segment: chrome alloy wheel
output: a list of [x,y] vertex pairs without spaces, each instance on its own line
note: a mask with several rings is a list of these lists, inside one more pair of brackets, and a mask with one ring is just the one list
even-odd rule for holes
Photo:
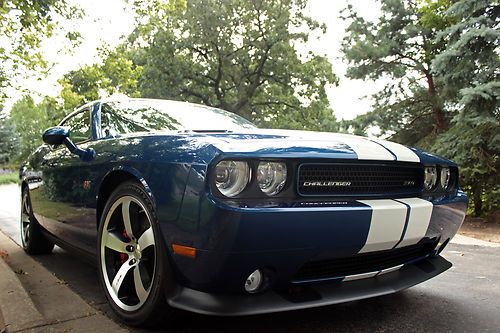
[[28,190],[24,190],[22,195],[21,212],[21,238],[23,247],[26,247],[31,237],[31,229],[32,225],[31,216],[31,206],[28,195]]
[[122,309],[130,312],[139,309],[146,301],[150,293],[156,269],[156,247],[151,216],[141,202],[132,196],[124,196],[119,198],[113,203],[106,216],[103,227],[100,247],[101,265],[105,286],[114,303]]

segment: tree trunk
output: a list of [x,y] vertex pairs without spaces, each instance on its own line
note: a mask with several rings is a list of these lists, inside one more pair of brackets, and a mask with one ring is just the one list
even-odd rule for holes
[[482,199],[482,191],[481,186],[477,186],[473,188],[473,193],[474,213],[474,217],[480,217],[482,212],[482,208],[483,204]]
[[431,108],[434,116],[434,129],[435,133],[443,133],[446,129],[445,115],[443,110],[441,106],[437,100],[437,96],[436,89],[433,79],[433,77],[428,70],[424,71],[427,80],[428,88],[428,92],[432,106]]

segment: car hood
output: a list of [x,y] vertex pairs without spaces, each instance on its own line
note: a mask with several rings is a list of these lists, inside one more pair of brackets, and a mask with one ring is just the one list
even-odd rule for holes
[[383,140],[345,134],[321,132],[286,130],[263,130],[259,129],[247,132],[235,133],[198,133],[193,135],[199,139],[209,141],[211,145],[218,149],[222,153],[228,155],[249,155],[273,157],[280,157],[285,154],[289,157],[298,157],[339,158],[365,160],[401,161],[410,162],[420,162],[421,160],[417,151],[396,143]]

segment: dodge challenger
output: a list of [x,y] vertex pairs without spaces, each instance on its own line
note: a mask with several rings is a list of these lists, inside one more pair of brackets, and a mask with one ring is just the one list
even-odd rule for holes
[[55,244],[95,261],[104,294],[119,318],[130,325],[144,325],[156,320],[166,321],[180,309],[208,315],[249,315],[322,306],[393,293],[430,279],[452,267],[440,254],[463,222],[468,199],[459,186],[457,166],[449,160],[420,150],[381,140],[342,134],[284,130],[260,129],[240,116],[219,109],[183,102],[148,99],[103,99],[80,107],[43,134],[43,143],[20,168],[22,212],[20,217],[22,245],[29,255],[50,253]]

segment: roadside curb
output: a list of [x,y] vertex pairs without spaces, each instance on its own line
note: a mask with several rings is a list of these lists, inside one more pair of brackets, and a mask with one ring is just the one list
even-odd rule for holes
[[450,242],[451,243],[463,245],[477,246],[488,247],[498,248],[500,247],[500,243],[493,242],[487,241],[467,236],[460,234],[456,234],[452,239]]
[[4,260],[9,260],[8,256],[3,256],[4,258],[0,260],[0,311],[2,314],[6,332],[13,332],[32,327],[41,325],[45,322],[42,316],[36,308],[31,299],[14,272],[11,269]]
[[0,311],[2,312],[5,325],[5,333],[22,332],[129,332],[127,330],[86,303],[81,297],[68,287],[65,281],[59,279],[41,264],[27,254],[11,239],[0,231],[0,251],[4,260],[0,259]]

